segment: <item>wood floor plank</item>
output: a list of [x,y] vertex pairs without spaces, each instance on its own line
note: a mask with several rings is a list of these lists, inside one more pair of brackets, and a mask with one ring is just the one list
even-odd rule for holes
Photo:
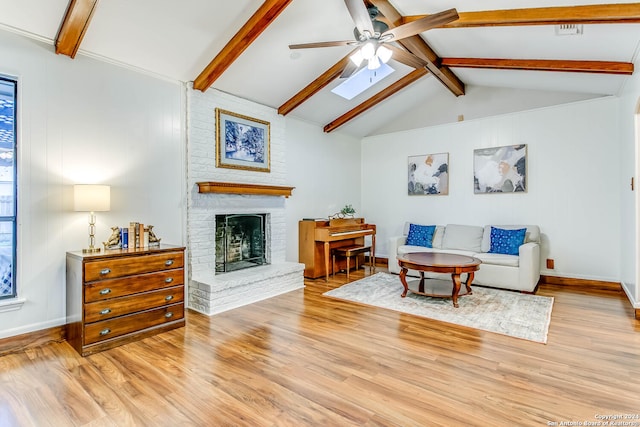
[[[256,426],[475,426],[498,425],[538,426],[553,422],[596,421],[596,414],[638,414],[640,363],[640,322],[623,293],[614,289],[583,288],[561,284],[540,284],[538,294],[555,298],[547,345],[321,296],[325,292],[345,283],[345,274],[338,274],[328,282],[308,280],[302,289],[210,317],[188,310],[187,326],[83,358],[64,342],[6,352],[0,359],[0,425],[21,426]],[[361,269],[350,274],[351,280],[361,279],[368,270]]]

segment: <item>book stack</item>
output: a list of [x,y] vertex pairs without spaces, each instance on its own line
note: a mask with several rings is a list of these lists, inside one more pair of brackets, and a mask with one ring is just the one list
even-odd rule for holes
[[128,229],[129,248],[135,249],[149,247],[148,228],[145,228],[143,223],[135,222],[130,222]]
[[118,245],[108,247],[108,249],[132,249],[149,248],[149,227],[145,227],[141,222],[130,222],[128,227],[120,227],[120,241]]
[[[147,226],[145,227],[143,223],[135,222],[130,222],[128,227],[111,227],[114,232],[109,240],[109,244],[104,241],[105,249],[134,249],[147,248],[152,246],[155,247],[159,246],[159,239],[151,232],[152,226]],[[150,237],[154,238],[152,242],[150,242]]]

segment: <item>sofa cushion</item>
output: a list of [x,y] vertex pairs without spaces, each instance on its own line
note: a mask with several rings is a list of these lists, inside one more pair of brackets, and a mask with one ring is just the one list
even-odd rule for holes
[[455,249],[466,250],[474,252],[480,252],[484,229],[480,226],[461,225],[453,224],[448,224],[445,230],[442,245],[442,249]]
[[406,242],[407,245],[416,246],[421,246],[431,248],[434,234],[435,230],[435,225],[429,225],[429,226],[414,224],[410,224],[409,231]]
[[445,229],[445,226],[439,225],[436,228],[434,235],[432,244],[433,248],[442,248]]
[[473,255],[476,258],[480,259],[483,264],[487,264],[504,266],[517,267],[519,266],[519,257],[514,255],[499,254],[493,253],[485,253],[481,252]]
[[526,228],[508,230],[494,227],[491,227],[491,241],[489,253],[493,253],[511,255],[518,255],[520,245],[524,244]]
[[535,243],[540,243],[540,228],[536,225],[487,225],[484,227],[484,231],[481,248],[482,252],[489,252],[491,245],[491,227],[494,227],[508,230],[526,228],[525,239],[524,243],[534,242]]

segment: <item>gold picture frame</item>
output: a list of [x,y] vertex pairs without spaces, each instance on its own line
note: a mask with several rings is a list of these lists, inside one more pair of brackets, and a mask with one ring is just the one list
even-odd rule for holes
[[216,167],[247,170],[263,172],[270,172],[270,123],[265,121],[246,116],[221,109],[216,108]]

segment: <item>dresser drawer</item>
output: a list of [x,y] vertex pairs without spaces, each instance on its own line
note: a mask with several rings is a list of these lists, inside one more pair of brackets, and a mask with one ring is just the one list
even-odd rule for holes
[[87,303],[115,298],[145,292],[166,288],[184,284],[184,269],[180,268],[156,273],[150,273],[133,276],[114,279],[98,281],[85,284],[84,289],[84,302]]
[[184,316],[184,305],[181,303],[168,306],[106,320],[85,325],[84,345],[88,345],[152,327],[182,319]]
[[184,267],[184,259],[183,252],[168,252],[157,254],[152,254],[133,256],[113,259],[99,260],[88,262],[84,265],[84,278],[85,282],[108,279],[137,274],[180,268]]
[[128,296],[89,303],[84,305],[84,322],[89,323],[110,319],[119,316],[177,303],[182,303],[184,300],[184,286],[176,286],[174,287]]

